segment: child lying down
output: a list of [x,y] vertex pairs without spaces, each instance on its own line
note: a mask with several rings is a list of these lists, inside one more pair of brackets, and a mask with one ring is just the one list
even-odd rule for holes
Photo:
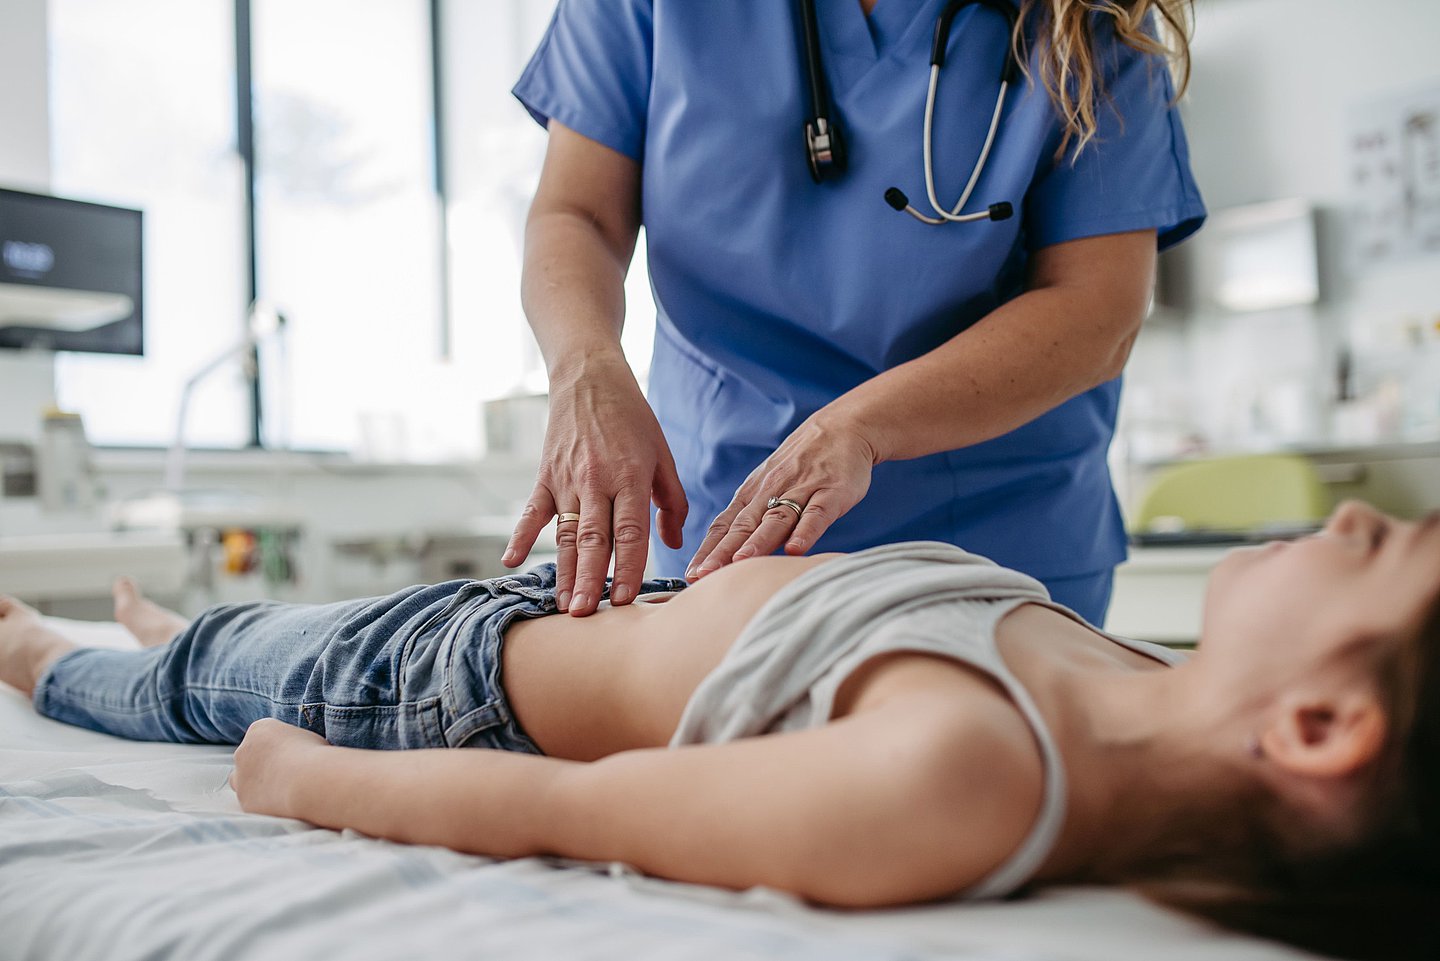
[[189,623],[117,583],[116,616],[145,646],[133,652],[75,648],[17,600],[0,599],[0,679],[30,694],[39,713],[71,724],[135,739],[238,744],[232,783],[245,810],[504,858],[540,854],[627,862],[652,875],[735,888],[766,884],[830,906],[871,907],[952,897],[1001,897],[1031,884],[1188,878],[1266,889],[1388,883],[1435,870],[1440,812],[1440,515],[1408,524],[1351,501],[1315,537],[1232,551],[1214,571],[1207,593],[1202,641],[1194,657],[1104,634],[1051,602],[1039,582],[944,544],[907,542],[846,555],[756,558],[724,568],[685,590],[682,581],[649,581],[639,601],[585,618],[556,617],[553,566],[501,578],[408,588],[391,596],[316,606],[264,602],[214,606]]

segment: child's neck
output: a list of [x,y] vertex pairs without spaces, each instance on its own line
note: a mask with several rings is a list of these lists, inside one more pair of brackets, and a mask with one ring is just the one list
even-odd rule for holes
[[[1191,663],[1163,672],[1060,672],[1048,687],[1042,710],[1049,721],[1067,772],[1068,808],[1062,836],[1038,877],[1051,881],[1110,880],[1179,842],[1189,842],[1203,833],[1203,823],[1243,790],[1225,751],[1226,737],[1192,695]],[[1243,737],[1236,733],[1234,757],[1242,757]],[[1186,838],[1177,837],[1176,826],[1187,825]]]

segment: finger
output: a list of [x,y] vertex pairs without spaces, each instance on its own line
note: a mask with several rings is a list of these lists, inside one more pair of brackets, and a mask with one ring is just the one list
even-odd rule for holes
[[693,555],[686,571],[685,577],[692,580],[698,577],[705,563],[723,538],[730,530],[734,520],[745,505],[736,499],[712,521],[700,546]]
[[638,594],[647,558],[649,529],[648,500],[641,488],[629,487],[621,490],[614,503],[614,517],[612,527],[613,546],[615,562],[610,598],[613,605],[625,605]]
[[520,517],[502,556],[502,563],[508,567],[516,567],[527,557],[541,531],[556,513],[554,500],[549,490],[542,484],[537,484],[521,512]]
[[820,537],[843,511],[834,503],[832,495],[826,491],[819,491],[811,496],[785,545],[785,552],[790,555],[802,555],[813,547]]
[[[752,556],[767,555],[775,552],[790,536],[797,525],[798,517],[795,511],[784,505],[778,505],[773,508],[768,508],[763,515],[759,525],[751,536],[734,552],[733,560],[738,561]],[[788,493],[782,496],[803,505],[807,500],[807,495]]]
[[[578,553],[578,522],[571,520],[561,522],[557,520],[555,528],[556,550],[556,599],[557,607],[561,612],[569,610],[573,593]],[[578,511],[578,504],[566,510],[573,513]]]
[[688,502],[672,457],[667,449],[657,467],[652,483],[652,497],[657,508],[656,523],[662,542],[674,550],[683,547],[683,526],[688,513]]
[[747,541],[760,525],[762,507],[752,504],[741,510],[731,523],[730,528],[721,538],[699,567],[696,577],[702,577],[730,563],[734,558],[735,551]]
[[582,497],[577,535],[578,553],[575,570],[574,591],[568,613],[577,616],[592,614],[598,605],[603,589],[605,575],[610,565],[612,545],[612,506],[609,496],[598,492],[592,492]]

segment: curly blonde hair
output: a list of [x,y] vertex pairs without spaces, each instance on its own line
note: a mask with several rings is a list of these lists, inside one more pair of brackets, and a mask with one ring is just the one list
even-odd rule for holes
[[1032,48],[1038,59],[1039,82],[1048,93],[1062,121],[1064,134],[1057,152],[1059,158],[1072,148],[1075,157],[1097,136],[1099,105],[1106,95],[1094,40],[1097,24],[1109,17],[1117,40],[1141,52],[1164,57],[1170,64],[1176,80],[1176,100],[1183,94],[1190,80],[1190,37],[1193,20],[1193,0],[1020,0],[1018,22],[1014,40],[1017,59],[1033,83],[1029,64]]

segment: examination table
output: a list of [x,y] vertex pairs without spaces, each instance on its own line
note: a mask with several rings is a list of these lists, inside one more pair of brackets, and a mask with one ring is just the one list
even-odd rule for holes
[[[549,859],[499,861],[428,847],[412,847],[241,812],[228,783],[231,748],[131,742],[64,726],[36,715],[19,692],[0,684],[0,957],[3,961],[109,959],[193,961],[343,957],[350,961],[403,958],[606,959],[633,961],[696,959],[979,961],[1294,961],[1311,955],[1205,926],[1118,890],[1067,887],[1007,903],[930,905],[899,910],[848,912],[815,909],[773,891],[730,892],[642,877],[619,865],[564,863]],[[118,647],[133,643],[117,625],[54,620],[52,624],[81,643]]]

